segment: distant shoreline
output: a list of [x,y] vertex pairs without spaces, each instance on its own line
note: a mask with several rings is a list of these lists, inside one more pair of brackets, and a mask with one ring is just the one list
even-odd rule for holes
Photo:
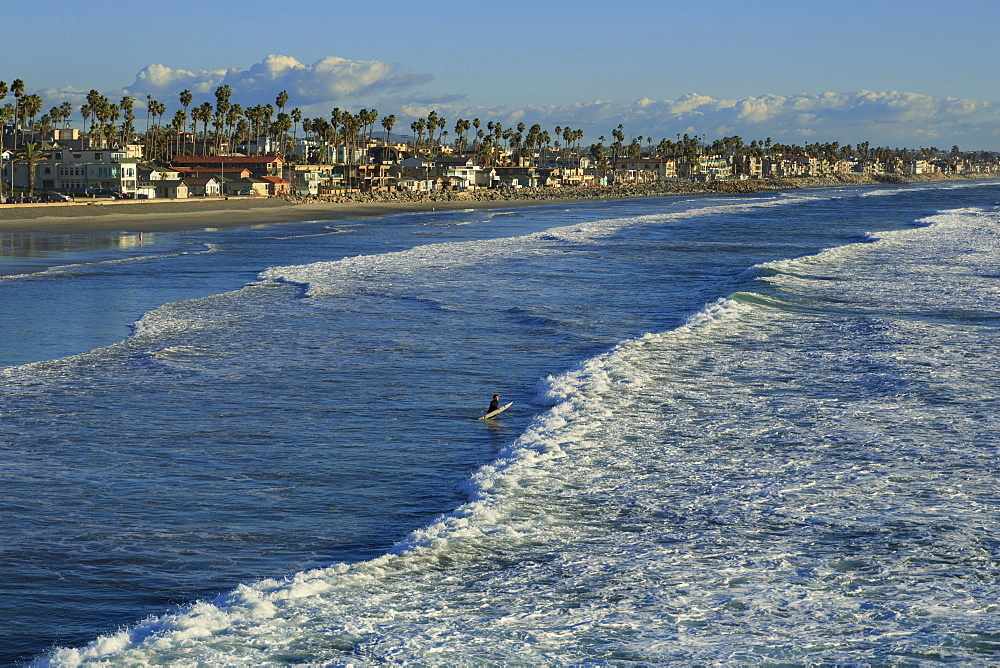
[[532,188],[498,191],[407,193],[362,193],[316,200],[237,197],[222,199],[94,201],[85,203],[33,205],[0,205],[0,232],[70,233],[104,231],[152,232],[211,227],[238,227],[296,222],[378,218],[401,213],[438,210],[511,208],[562,203],[653,197],[748,194],[807,188],[1000,179],[999,173],[949,176],[935,175],[904,177],[892,176],[875,178],[856,175],[742,181],[682,182],[662,182],[651,184],[564,188]]

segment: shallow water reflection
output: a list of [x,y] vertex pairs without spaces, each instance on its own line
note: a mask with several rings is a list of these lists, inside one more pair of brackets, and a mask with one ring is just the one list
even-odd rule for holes
[[119,232],[92,232],[73,234],[7,232],[0,234],[0,274],[8,275],[18,273],[25,273],[25,269],[35,268],[34,270],[62,263],[73,254],[82,253],[100,253],[104,251],[119,251],[123,249],[139,248],[155,244],[157,240],[156,235],[151,233]]

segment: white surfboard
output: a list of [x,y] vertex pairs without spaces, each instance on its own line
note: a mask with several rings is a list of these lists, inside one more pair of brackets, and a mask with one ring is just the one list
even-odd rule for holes
[[502,406],[495,410],[490,412],[485,415],[480,417],[479,419],[486,419],[491,418],[502,412],[511,406],[513,402],[510,402]]

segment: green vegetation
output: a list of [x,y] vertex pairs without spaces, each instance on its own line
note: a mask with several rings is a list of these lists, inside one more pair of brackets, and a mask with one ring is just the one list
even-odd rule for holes
[[[365,150],[377,144],[390,145],[397,118],[393,113],[381,117],[376,109],[361,109],[356,113],[337,107],[327,116],[305,118],[297,107],[285,112],[291,96],[283,90],[272,104],[245,107],[231,101],[233,91],[225,84],[215,89],[215,105],[208,101],[191,109],[194,97],[189,89],[180,92],[171,121],[164,121],[168,105],[147,94],[145,129],[136,134],[134,107],[137,100],[127,95],[115,103],[94,89],[88,93],[86,102],[77,109],[83,121],[82,130],[91,147],[100,149],[140,141],[145,160],[164,164],[177,155],[221,155],[234,152],[238,146],[248,155],[279,154],[292,162],[311,163],[341,162],[351,164],[368,159]],[[948,155],[935,147],[906,148],[872,147],[866,142],[851,146],[836,142],[801,145],[776,143],[769,139],[748,141],[736,136],[707,141],[705,136],[676,135],[675,139],[636,136],[627,138],[622,124],[611,130],[613,141],[608,145],[604,136],[585,149],[580,145],[584,131],[557,125],[552,133],[539,125],[506,127],[498,121],[460,118],[451,123],[435,110],[409,124],[411,134],[403,138],[408,151],[433,157],[456,153],[475,156],[480,165],[538,167],[544,158],[566,168],[586,157],[597,169],[613,169],[620,160],[682,158],[691,162],[708,155],[726,156],[731,162],[777,155],[805,155],[832,163],[838,160],[877,161],[891,168],[905,162],[938,158],[970,158],[954,147]],[[37,94],[26,94],[25,82],[16,78],[9,86],[0,80],[0,101],[12,94],[14,101],[0,106],[0,122],[14,128],[13,146],[19,148],[67,125],[74,111],[71,103],[64,102],[40,116],[44,102]],[[993,153],[970,156],[983,161],[997,160]],[[384,131],[377,142],[374,138],[375,125],[380,123]],[[299,145],[299,129],[306,141]]]

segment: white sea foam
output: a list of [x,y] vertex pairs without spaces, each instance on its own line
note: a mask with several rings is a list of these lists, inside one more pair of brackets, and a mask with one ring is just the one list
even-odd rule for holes
[[189,255],[211,254],[219,251],[216,244],[205,243],[203,250],[193,251],[183,251],[172,253],[166,253],[158,255],[144,255],[81,263],[63,264],[34,272],[19,274],[0,275],[0,281],[44,277],[76,276],[84,272],[92,271],[101,267],[154,261],[158,261],[167,258]]
[[404,251],[346,258],[337,261],[271,268],[260,274],[261,280],[284,281],[308,286],[308,294],[317,297],[329,296],[376,285],[405,285],[414,275],[429,271],[490,264],[514,257],[533,256],[559,252],[560,244],[582,244],[606,237],[628,228],[654,224],[669,224],[672,220],[750,211],[756,208],[788,206],[810,201],[810,197],[798,196],[779,200],[772,199],[720,200],[716,203],[699,202],[700,206],[666,213],[628,218],[607,219],[551,228],[542,232],[522,236],[478,241],[450,242],[424,245]]
[[[986,339],[962,327],[928,327],[919,305],[929,295],[945,306],[955,294],[967,311],[994,302],[984,273],[995,270],[995,218],[979,210],[946,213],[930,227],[879,236],[880,242],[840,247],[814,256],[768,264],[759,296],[772,302],[808,298],[813,310],[791,311],[733,297],[712,302],[677,329],[631,339],[539,384],[537,403],[550,407],[465,484],[468,502],[411,535],[388,554],[367,562],[306,571],[287,578],[252,583],[75,649],[59,649],[36,665],[201,665],[298,664],[305,665],[468,664],[861,663],[974,658],[976,643],[989,645],[1000,585],[995,577],[997,515],[989,460],[998,454],[996,415],[961,415],[942,397],[975,390],[986,403],[998,384],[980,377],[997,360]],[[394,282],[410,268],[488,260],[494,253],[523,252],[604,234],[614,225],[567,227],[541,237],[441,245],[384,256],[270,270],[263,278],[308,283],[312,291],[340,289],[355,279]],[[965,257],[964,275],[942,271]]]

